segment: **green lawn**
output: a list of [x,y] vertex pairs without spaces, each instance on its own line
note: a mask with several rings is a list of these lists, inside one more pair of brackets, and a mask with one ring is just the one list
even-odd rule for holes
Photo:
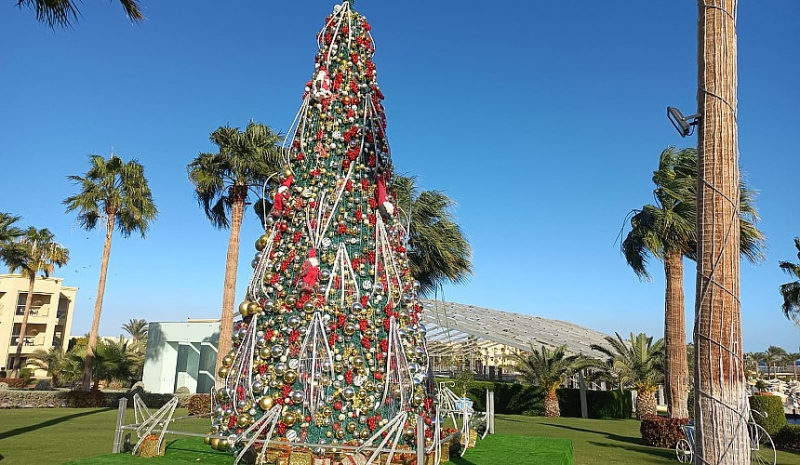
[[[642,444],[639,433],[639,422],[634,420],[587,420],[571,418],[547,419],[549,418],[498,415],[496,419],[497,439],[484,443],[486,452],[480,453],[481,441],[476,450],[468,451],[464,458],[452,462],[461,465],[492,463],[526,464],[525,457],[518,454],[524,447],[514,449],[513,444],[526,439],[514,436],[532,436],[570,439],[573,444],[574,463],[578,465],[639,464],[677,464],[672,450],[654,448]],[[39,465],[69,462],[101,456],[111,451],[117,410],[109,409],[23,409],[19,410],[0,410],[0,465],[27,464]],[[172,450],[179,457],[193,458],[192,463],[218,463],[220,457],[209,453],[198,440],[173,443]],[[171,424],[170,429],[205,433],[209,424],[207,419],[190,419]],[[800,465],[800,454],[778,453],[778,465]],[[82,463],[109,463],[100,458]],[[123,461],[127,463],[149,460],[132,458]],[[127,421],[133,422],[133,413],[129,409]],[[157,463],[171,463],[165,460],[150,459]],[[186,412],[178,410],[175,416],[183,416]],[[495,452],[496,446],[502,449]]]

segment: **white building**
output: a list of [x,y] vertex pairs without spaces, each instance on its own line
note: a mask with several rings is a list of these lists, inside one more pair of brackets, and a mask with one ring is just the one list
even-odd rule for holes
[[178,388],[186,387],[193,393],[209,393],[214,387],[215,367],[220,326],[219,319],[215,320],[190,320],[186,322],[153,322],[149,323],[146,357],[143,374],[144,390],[156,393],[174,393]]

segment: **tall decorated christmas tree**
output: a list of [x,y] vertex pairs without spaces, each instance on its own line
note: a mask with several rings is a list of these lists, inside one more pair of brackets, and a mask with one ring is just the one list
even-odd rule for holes
[[411,275],[407,254],[407,214],[394,206],[392,159],[386,133],[386,120],[373,55],[375,48],[367,20],[352,9],[352,1],[345,1],[328,16],[317,38],[319,47],[311,80],[306,84],[303,102],[284,149],[285,168],[274,188],[273,206],[267,215],[266,231],[257,241],[254,274],[240,308],[242,320],[233,334],[234,350],[226,357],[219,374],[226,384],[217,389],[212,433],[225,439],[212,442],[218,449],[232,448],[239,459],[248,454],[257,461],[276,460],[273,441],[283,441],[293,453],[304,450],[322,460],[353,460],[354,448],[360,447],[360,459],[379,461],[377,449],[416,448],[418,423],[422,419],[426,439],[433,438],[433,390],[417,292],[419,285]]

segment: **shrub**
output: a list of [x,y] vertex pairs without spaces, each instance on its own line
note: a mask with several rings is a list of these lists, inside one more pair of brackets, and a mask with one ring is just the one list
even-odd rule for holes
[[33,374],[33,370],[29,368],[21,368],[19,372],[19,378],[25,378],[29,379],[31,378]]
[[208,394],[195,394],[190,397],[186,403],[186,407],[189,415],[198,415],[210,413],[212,409],[211,400],[211,396]]
[[767,413],[765,417],[757,413],[753,413],[754,420],[768,432],[772,436],[781,430],[787,423],[783,405],[779,396],[770,396],[754,395],[749,397],[750,409],[763,413]]
[[66,394],[67,403],[69,407],[83,408],[90,407],[103,407],[107,406],[106,398],[101,391],[93,389],[89,391],[80,391],[76,390],[70,391]]
[[191,390],[187,387],[185,386],[181,386],[174,392],[177,394],[191,394]]
[[29,378],[0,378],[0,382],[6,383],[10,388],[21,389],[25,388],[29,382]]
[[689,418],[685,419],[669,418],[657,416],[647,416],[641,419],[640,431],[643,439],[651,446],[667,448],[674,448],[678,441],[686,436],[680,427],[689,423]]
[[34,390],[41,391],[45,391],[52,390],[52,384],[50,380],[41,380],[36,383]]
[[776,448],[791,451],[800,451],[800,425],[790,425],[786,424],[776,435],[772,436]]

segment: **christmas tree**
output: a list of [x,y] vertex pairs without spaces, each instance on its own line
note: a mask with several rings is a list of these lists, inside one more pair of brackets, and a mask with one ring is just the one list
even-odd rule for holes
[[220,449],[232,448],[240,458],[248,453],[269,458],[267,440],[285,440],[292,450],[307,450],[322,458],[336,458],[360,445],[363,457],[377,459],[375,449],[416,448],[417,419],[423,419],[426,439],[433,438],[433,390],[417,292],[419,285],[410,274],[407,252],[407,215],[395,206],[392,184],[393,168],[386,133],[386,120],[373,55],[375,48],[368,23],[347,1],[335,7],[317,38],[319,47],[311,80],[306,84],[303,102],[285,145],[285,169],[275,187],[272,208],[267,214],[266,231],[257,241],[253,276],[240,309],[242,320],[233,334],[234,347],[219,372],[226,384],[217,390],[212,433],[229,438],[211,443]]

